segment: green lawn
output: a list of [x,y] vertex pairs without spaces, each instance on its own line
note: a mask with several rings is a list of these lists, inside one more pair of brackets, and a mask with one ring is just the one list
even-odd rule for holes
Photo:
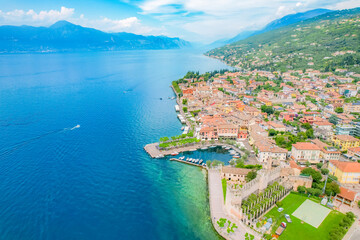
[[223,191],[224,203],[226,201],[226,197],[227,185],[227,181],[224,177],[224,179],[222,179],[222,185]]
[[[288,214],[291,216],[292,222],[287,224],[287,228],[279,238],[284,240],[293,239],[300,240],[304,239],[305,240],[314,239],[315,235],[317,240],[329,240],[329,232],[332,228],[337,226],[344,216],[345,215],[341,213],[336,211],[331,211],[318,228],[316,228],[306,223],[301,223],[301,220],[291,215],[306,199],[309,199],[305,196],[291,193],[282,201],[284,210],[283,212],[279,213],[276,206],[265,215],[267,217],[272,217],[274,223],[272,230],[273,234],[282,221],[287,222],[283,214]],[[311,199],[311,200],[318,202],[321,200],[315,199]]]

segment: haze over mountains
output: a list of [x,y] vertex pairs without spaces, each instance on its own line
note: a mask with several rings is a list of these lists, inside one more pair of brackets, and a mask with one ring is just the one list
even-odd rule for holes
[[273,30],[299,22],[305,20],[324,14],[332,11],[333,10],[323,9],[314,9],[304,12],[303,12],[287,15],[279,19],[277,19],[273,21],[266,25],[263,29],[259,30],[254,30],[244,31],[240,33],[234,37],[230,39],[224,39],[216,41],[210,45],[212,48],[219,47],[223,45],[230,44],[247,38],[256,35],[267,32]]
[[60,21],[49,27],[15,26],[0,26],[0,52],[10,53],[13,52],[52,52],[63,51],[84,50],[88,51],[103,50],[120,50],[143,49],[174,49],[178,48],[189,47],[190,43],[179,38],[173,38],[162,36],[145,36],[122,32],[120,33],[107,33],[91,28],[87,28],[64,21]]

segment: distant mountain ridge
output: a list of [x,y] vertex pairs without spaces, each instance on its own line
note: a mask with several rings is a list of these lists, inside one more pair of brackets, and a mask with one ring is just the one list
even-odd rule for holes
[[51,52],[64,51],[85,50],[89,51],[102,50],[120,50],[143,49],[174,49],[178,48],[189,47],[190,43],[179,38],[173,38],[162,36],[145,36],[122,32],[118,33],[106,33],[96,29],[79,26],[66,21],[59,21],[49,27],[15,26],[0,26],[0,52],[6,53],[17,52]]
[[219,47],[223,45],[230,44],[247,38],[253,36],[273,30],[299,22],[305,20],[324,14],[329,12],[333,11],[328,9],[323,9],[319,8],[321,9],[315,9],[304,12],[294,13],[296,14],[290,14],[283,17],[275,20],[266,25],[263,29],[259,30],[248,31],[244,31],[240,33],[234,37],[230,39],[224,40],[220,40],[213,43],[213,47]]

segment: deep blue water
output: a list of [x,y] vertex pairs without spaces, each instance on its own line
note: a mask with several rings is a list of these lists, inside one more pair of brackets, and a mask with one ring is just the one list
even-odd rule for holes
[[[172,81],[181,77],[189,70],[204,72],[227,67],[220,62],[190,51],[176,50],[159,51],[137,51],[80,53],[0,55],[0,239],[216,239],[217,235],[212,229],[210,221],[205,172],[195,167],[162,159],[152,159],[142,150],[145,144],[156,141],[163,136],[179,135],[181,126],[174,110],[175,101],[167,98],[174,95],[169,85]],[[199,153],[203,159],[220,159],[226,161],[231,157],[220,153]],[[71,130],[78,123],[82,127]]]

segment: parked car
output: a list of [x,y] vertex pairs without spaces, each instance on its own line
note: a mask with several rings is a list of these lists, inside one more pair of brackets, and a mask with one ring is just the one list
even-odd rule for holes
[[290,217],[290,215],[286,214],[285,213],[285,217],[288,223],[291,223],[292,221]]

